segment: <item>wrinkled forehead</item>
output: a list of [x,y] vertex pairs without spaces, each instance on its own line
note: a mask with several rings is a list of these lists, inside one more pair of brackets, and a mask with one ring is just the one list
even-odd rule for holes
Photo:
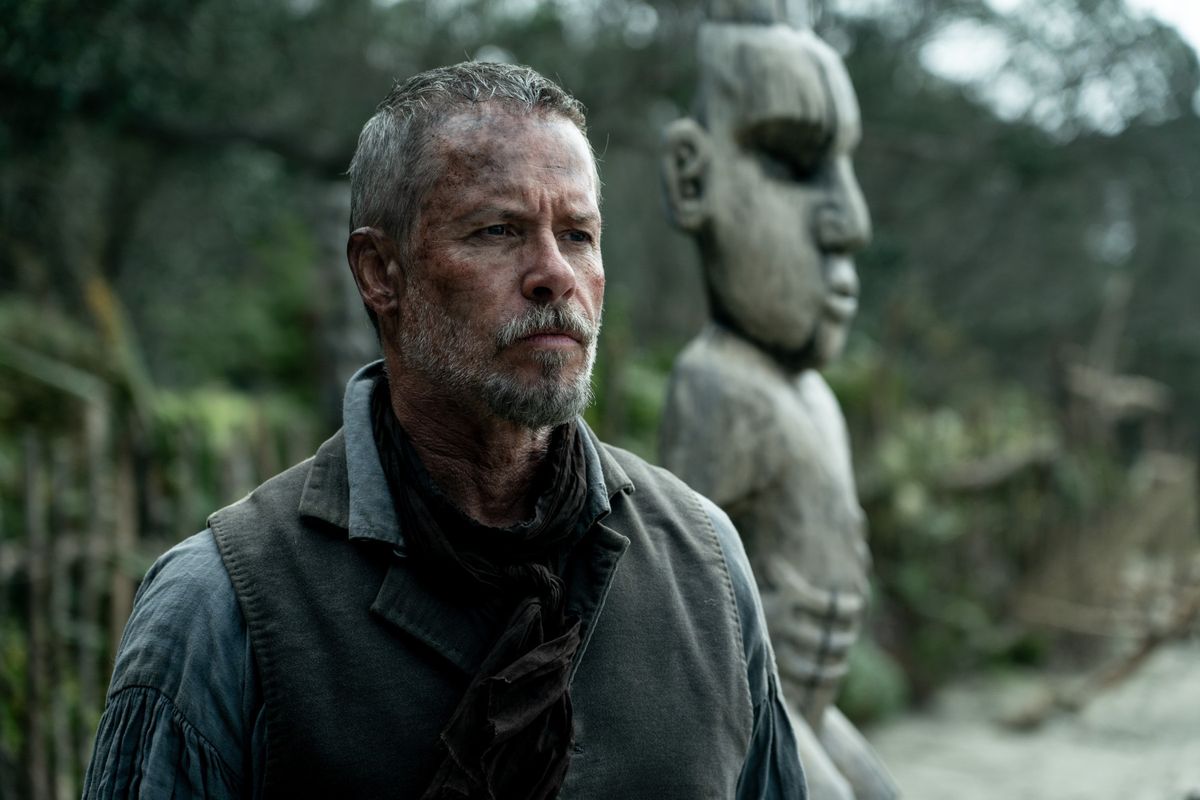
[[794,29],[784,25],[713,24],[702,25],[699,41],[703,120],[711,132],[726,129],[738,130],[770,122],[795,122],[856,144],[861,132],[860,112],[853,88],[840,56],[810,31]]
[[[600,184],[595,157],[587,137],[572,120],[553,111],[533,110],[512,107],[499,101],[490,101],[454,111],[440,119],[430,132],[428,146],[445,167],[455,163],[467,165],[483,174],[494,173],[521,162],[534,161],[559,171],[581,171],[590,179],[598,197]],[[545,162],[546,153],[539,148],[530,149],[528,135],[547,132],[552,128],[573,144],[568,158],[560,163]]]

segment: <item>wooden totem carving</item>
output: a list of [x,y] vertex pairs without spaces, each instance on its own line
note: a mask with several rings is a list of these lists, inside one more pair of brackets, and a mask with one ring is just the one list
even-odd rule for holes
[[870,561],[864,516],[857,498],[845,420],[820,370],[840,355],[857,305],[859,285],[852,255],[870,240],[870,218],[850,160],[861,135],[856,94],[840,57],[799,20],[788,20],[785,1],[714,1],[699,35],[700,75],[695,116],[675,121],[665,130],[662,175],[671,220],[698,242],[712,320],[677,359],[671,380],[661,442],[662,463],[728,512],[742,534],[756,576],[813,799],[896,797],[895,785],[864,739],[833,705],[866,607]]

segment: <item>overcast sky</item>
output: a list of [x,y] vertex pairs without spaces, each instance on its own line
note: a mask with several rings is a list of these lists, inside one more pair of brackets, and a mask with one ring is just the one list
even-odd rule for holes
[[1126,0],[1127,4],[1133,8],[1146,11],[1175,26],[1184,39],[1200,54],[1200,0]]

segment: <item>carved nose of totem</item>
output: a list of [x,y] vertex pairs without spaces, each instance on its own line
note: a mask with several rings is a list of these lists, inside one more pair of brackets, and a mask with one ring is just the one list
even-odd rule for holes
[[869,211],[848,158],[841,158],[835,167],[831,182],[828,199],[817,211],[815,220],[816,236],[822,249],[829,252],[850,254],[864,248],[871,239],[872,229]]

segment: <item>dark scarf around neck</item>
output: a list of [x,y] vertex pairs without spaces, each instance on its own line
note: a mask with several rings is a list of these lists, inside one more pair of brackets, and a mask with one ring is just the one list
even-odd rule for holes
[[557,429],[537,480],[541,490],[532,519],[504,529],[485,526],[459,510],[434,483],[393,411],[387,379],[379,378],[372,396],[372,421],[377,448],[407,548],[452,594],[479,602],[515,603],[515,609],[441,734],[442,760],[422,800],[467,800],[503,798],[548,799],[557,796],[568,767],[574,732],[568,680],[580,640],[580,622],[565,615],[561,565],[568,551],[585,531],[581,518],[587,495],[587,468],[581,435],[574,421]]

